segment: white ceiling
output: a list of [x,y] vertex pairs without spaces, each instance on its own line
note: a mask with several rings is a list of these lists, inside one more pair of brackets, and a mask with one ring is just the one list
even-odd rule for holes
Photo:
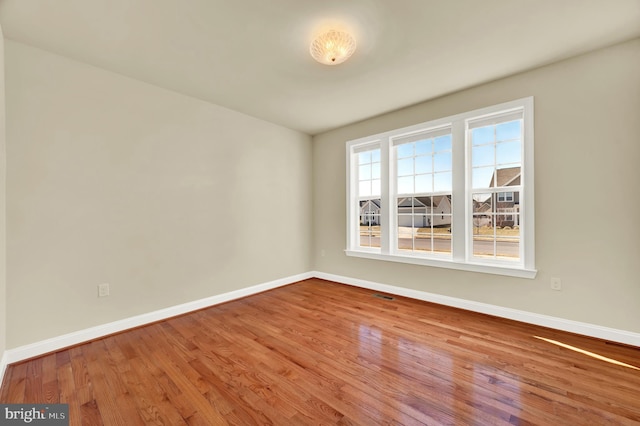
[[[0,21],[5,37],[217,104],[291,128],[314,134],[588,51],[640,36],[640,0],[213,0],[1,0]],[[314,33],[329,28],[348,29],[356,36],[358,47],[353,57],[343,64],[332,67],[316,64],[307,52]]]

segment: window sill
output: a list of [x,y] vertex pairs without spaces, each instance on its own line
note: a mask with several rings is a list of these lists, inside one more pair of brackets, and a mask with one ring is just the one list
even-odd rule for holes
[[383,254],[376,252],[370,252],[350,250],[344,250],[347,256],[378,260],[395,262],[450,269],[499,275],[531,279],[535,278],[537,271],[536,269],[526,269],[519,267],[458,262],[448,259],[430,259],[419,257],[406,256]]

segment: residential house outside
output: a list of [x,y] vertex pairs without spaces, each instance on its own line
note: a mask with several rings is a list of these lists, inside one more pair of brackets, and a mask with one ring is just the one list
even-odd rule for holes
[[397,209],[398,217],[398,227],[426,228],[435,227],[451,227],[451,195],[442,196],[408,197],[398,199]]
[[[507,191],[495,194],[496,217],[496,221],[495,225],[500,228],[508,226],[510,227],[519,226],[520,222],[520,193],[516,191]],[[518,166],[508,168],[498,169],[494,174],[489,185],[491,188],[496,187],[503,187],[516,186],[520,185],[521,175],[521,168]]]

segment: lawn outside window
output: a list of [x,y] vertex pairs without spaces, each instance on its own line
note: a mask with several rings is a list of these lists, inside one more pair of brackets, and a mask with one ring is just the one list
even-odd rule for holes
[[347,142],[347,255],[367,258],[529,278],[535,277],[534,243],[533,132],[533,98],[530,97]]

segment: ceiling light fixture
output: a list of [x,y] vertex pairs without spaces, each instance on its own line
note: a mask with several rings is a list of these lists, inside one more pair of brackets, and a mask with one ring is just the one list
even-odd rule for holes
[[350,34],[341,31],[331,30],[321,35],[314,40],[310,47],[311,56],[317,61],[326,65],[337,65],[347,60],[354,52],[356,48],[356,44],[355,40]]

